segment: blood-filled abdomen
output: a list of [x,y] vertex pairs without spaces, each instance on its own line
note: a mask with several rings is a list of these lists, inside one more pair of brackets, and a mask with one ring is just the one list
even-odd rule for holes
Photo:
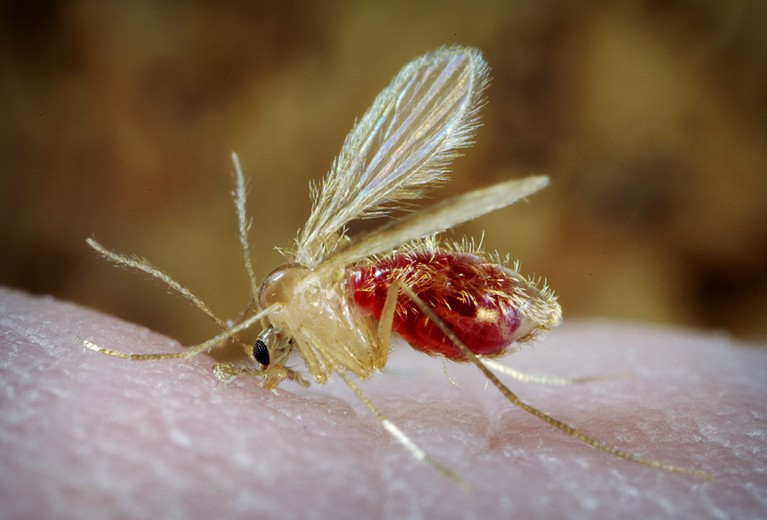
[[[350,302],[375,319],[380,319],[389,287],[395,279],[408,285],[442,320],[473,353],[484,356],[499,356],[513,343],[529,339],[541,329],[551,328],[543,324],[535,323],[524,311],[532,298],[549,295],[546,289],[541,291],[514,271],[474,254],[450,251],[401,252],[347,269],[346,280]],[[465,360],[465,356],[419,308],[406,294],[399,293],[391,328],[416,349],[432,355],[439,355],[455,360]],[[554,297],[550,295],[557,314],[554,320],[559,323],[559,308]]]

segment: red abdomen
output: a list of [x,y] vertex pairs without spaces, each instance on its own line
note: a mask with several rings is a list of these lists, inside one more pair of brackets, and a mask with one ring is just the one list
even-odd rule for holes
[[[376,319],[380,319],[389,286],[397,279],[410,286],[472,352],[478,355],[491,356],[501,355],[510,344],[519,339],[516,333],[522,318],[512,301],[512,294],[519,289],[519,281],[510,270],[472,254],[446,251],[401,253],[350,268],[347,272],[347,286],[350,301],[359,308]],[[418,308],[414,302],[401,293],[397,301],[392,328],[414,348],[432,355],[440,355],[455,360],[465,360],[465,356]]]

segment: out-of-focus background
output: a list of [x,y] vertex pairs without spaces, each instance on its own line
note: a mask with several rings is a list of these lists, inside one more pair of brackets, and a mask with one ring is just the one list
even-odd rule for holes
[[378,93],[408,60],[446,43],[482,48],[494,75],[476,145],[454,164],[453,180],[426,203],[513,177],[546,173],[554,186],[524,203],[464,226],[458,232],[478,236],[485,230],[485,245],[520,258],[525,273],[545,276],[560,296],[566,319],[595,316],[726,331],[740,338],[765,341],[767,334],[767,4],[761,0],[702,2],[698,0],[597,1],[297,2],[55,2],[20,0],[0,2],[0,283],[85,304],[146,325],[192,344],[216,330],[184,303],[130,273],[117,271],[86,248],[84,237],[94,235],[111,248],[143,255],[176,277],[224,317],[234,317],[248,298],[247,280],[242,269],[232,202],[229,153],[238,150],[250,179],[256,270],[261,277],[281,261],[273,246],[289,247],[309,211],[308,182],[325,174],[348,131]]

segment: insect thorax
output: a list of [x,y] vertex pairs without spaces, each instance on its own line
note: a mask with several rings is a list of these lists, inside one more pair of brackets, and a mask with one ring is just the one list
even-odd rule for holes
[[301,352],[307,367],[317,383],[324,383],[332,372],[335,365],[353,372],[362,379],[381,369],[385,363],[387,346],[378,346],[372,319],[350,306],[346,293],[342,269],[337,272],[314,271],[299,264],[292,263],[280,266],[266,277],[259,288],[259,303],[263,309],[276,304],[277,308],[269,314],[268,320],[277,331],[290,337]]

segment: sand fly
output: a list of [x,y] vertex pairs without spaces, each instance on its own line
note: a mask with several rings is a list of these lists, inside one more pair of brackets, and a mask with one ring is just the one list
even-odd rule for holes
[[[499,255],[485,253],[468,241],[458,244],[437,239],[441,232],[532,195],[548,184],[548,177],[538,176],[508,181],[452,198],[392,221],[361,237],[348,237],[347,224],[356,219],[385,216],[394,209],[413,208],[414,201],[447,179],[450,162],[465,148],[471,146],[490,70],[478,50],[454,46],[440,48],[408,63],[376,99],[348,136],[322,183],[310,185],[312,211],[284,262],[258,283],[252,265],[248,237],[249,222],[245,210],[245,178],[237,154],[233,154],[235,185],[234,195],[241,244],[252,298],[234,324],[220,319],[195,295],[145,260],[112,252],[91,238],[86,242],[103,256],[121,266],[142,271],[163,282],[221,326],[222,333],[181,353],[134,354],[114,351],[80,339],[84,346],[104,354],[135,360],[185,359],[232,341],[246,349],[247,362],[216,364],[214,374],[223,382],[239,376],[257,376],[268,390],[288,379],[307,386],[303,375],[286,364],[297,353],[315,383],[324,384],[334,373],[347,384],[382,425],[411,455],[460,480],[452,471],[430,457],[367,398],[356,382],[381,371],[386,365],[392,333],[400,336],[416,350],[453,361],[474,364],[508,401],[592,447],[641,464],[705,478],[704,473],[640,457],[602,443],[520,400],[492,371],[520,377],[493,359],[509,353],[512,346],[532,340],[561,323],[561,309],[551,289],[519,273],[516,265],[502,261]],[[240,333],[258,324],[262,328],[253,344],[241,341]]]

